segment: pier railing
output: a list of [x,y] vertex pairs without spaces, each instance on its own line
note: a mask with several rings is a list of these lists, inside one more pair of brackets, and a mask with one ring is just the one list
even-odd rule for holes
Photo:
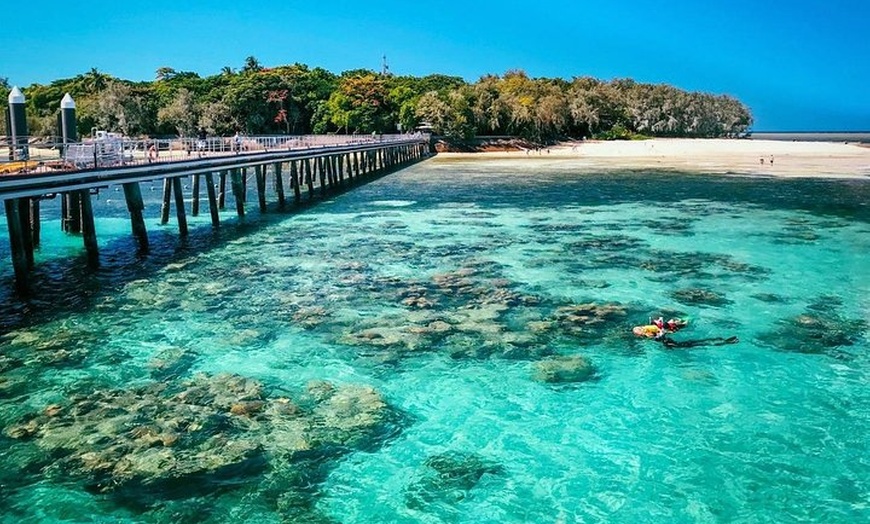
[[58,138],[30,138],[25,146],[20,143],[13,149],[7,140],[0,136],[0,174],[54,173],[127,166],[175,162],[248,153],[288,150],[304,150],[346,145],[383,144],[406,141],[414,135],[403,134],[385,135],[319,135],[239,136],[197,138],[135,139],[102,132],[97,137],[79,142],[64,143]]

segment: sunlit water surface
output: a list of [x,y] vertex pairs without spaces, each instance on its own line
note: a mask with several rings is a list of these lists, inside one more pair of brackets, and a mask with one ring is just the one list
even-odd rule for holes
[[[10,296],[11,270],[2,268],[5,285],[0,349],[1,511],[4,522],[753,522],[861,522],[870,519],[870,366],[867,324],[870,319],[870,181],[790,181],[649,173],[574,175],[563,167],[511,167],[497,163],[434,160],[414,166],[297,213],[258,216],[254,202],[243,225],[224,212],[222,229],[212,234],[206,216],[192,219],[192,238],[180,243],[172,225],[157,225],[157,193],[146,184],[152,254],[136,256],[120,191],[103,191],[95,202],[102,267],[86,270],[79,238],[60,234],[56,205],[46,201],[35,298],[25,301]],[[94,478],[46,452],[48,435],[24,436],[13,430],[51,406],[66,407],[96,391],[138,391],[157,381],[181,388],[201,372],[212,378],[226,372],[257,380],[268,398],[299,398],[312,381],[372,387],[395,414],[392,432],[365,435],[366,444],[315,449],[310,455],[266,453],[266,466],[213,486],[204,476],[192,476],[171,489],[95,489]],[[631,328],[658,314],[687,317],[691,322],[674,340],[737,335],[739,344],[673,351],[631,335]],[[569,382],[542,382],[539,364],[560,355],[583,355],[594,365],[595,375]],[[68,421],[63,449],[86,457],[89,435]],[[302,489],[299,483],[295,469],[317,469]],[[582,304],[590,318],[570,317],[571,308]],[[120,442],[134,429],[116,428]],[[8,260],[8,239],[2,238],[2,254]]]

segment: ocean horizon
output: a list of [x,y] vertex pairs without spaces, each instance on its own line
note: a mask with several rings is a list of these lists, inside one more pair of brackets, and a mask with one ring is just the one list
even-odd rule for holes
[[870,143],[870,131],[855,132],[851,131],[844,132],[836,131],[760,131],[756,132],[751,132],[750,137],[754,139],[796,141],[822,141]]

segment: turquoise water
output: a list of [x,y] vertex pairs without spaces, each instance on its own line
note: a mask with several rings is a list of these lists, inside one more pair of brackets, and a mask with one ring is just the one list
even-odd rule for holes
[[[150,217],[151,255],[135,255],[121,201],[105,191],[96,203],[103,266],[84,270],[78,239],[58,234],[56,211],[47,203],[37,294],[27,302],[3,295],[3,336],[0,340],[1,505],[4,522],[856,522],[870,518],[870,389],[870,261],[870,182],[761,179],[648,173],[574,174],[560,163],[512,167],[501,162],[432,160],[401,171],[298,213],[260,217],[254,208],[241,225],[227,211],[221,231],[212,234],[205,216],[185,243]],[[677,340],[737,335],[738,344],[677,350],[633,337],[630,328],[660,314],[691,319]],[[580,354],[595,368],[563,382],[543,381],[542,365]]]

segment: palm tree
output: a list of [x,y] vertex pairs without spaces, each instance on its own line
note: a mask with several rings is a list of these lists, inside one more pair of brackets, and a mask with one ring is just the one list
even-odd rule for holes
[[89,72],[84,75],[84,87],[91,92],[98,92],[103,90],[107,86],[110,76],[103,73],[99,72],[97,68],[92,67]]
[[221,70],[221,75],[228,76],[235,74],[234,70],[229,66],[224,66]]
[[242,72],[257,72],[262,70],[263,68],[257,59],[253,56],[249,56],[245,59],[245,63],[242,69]]

